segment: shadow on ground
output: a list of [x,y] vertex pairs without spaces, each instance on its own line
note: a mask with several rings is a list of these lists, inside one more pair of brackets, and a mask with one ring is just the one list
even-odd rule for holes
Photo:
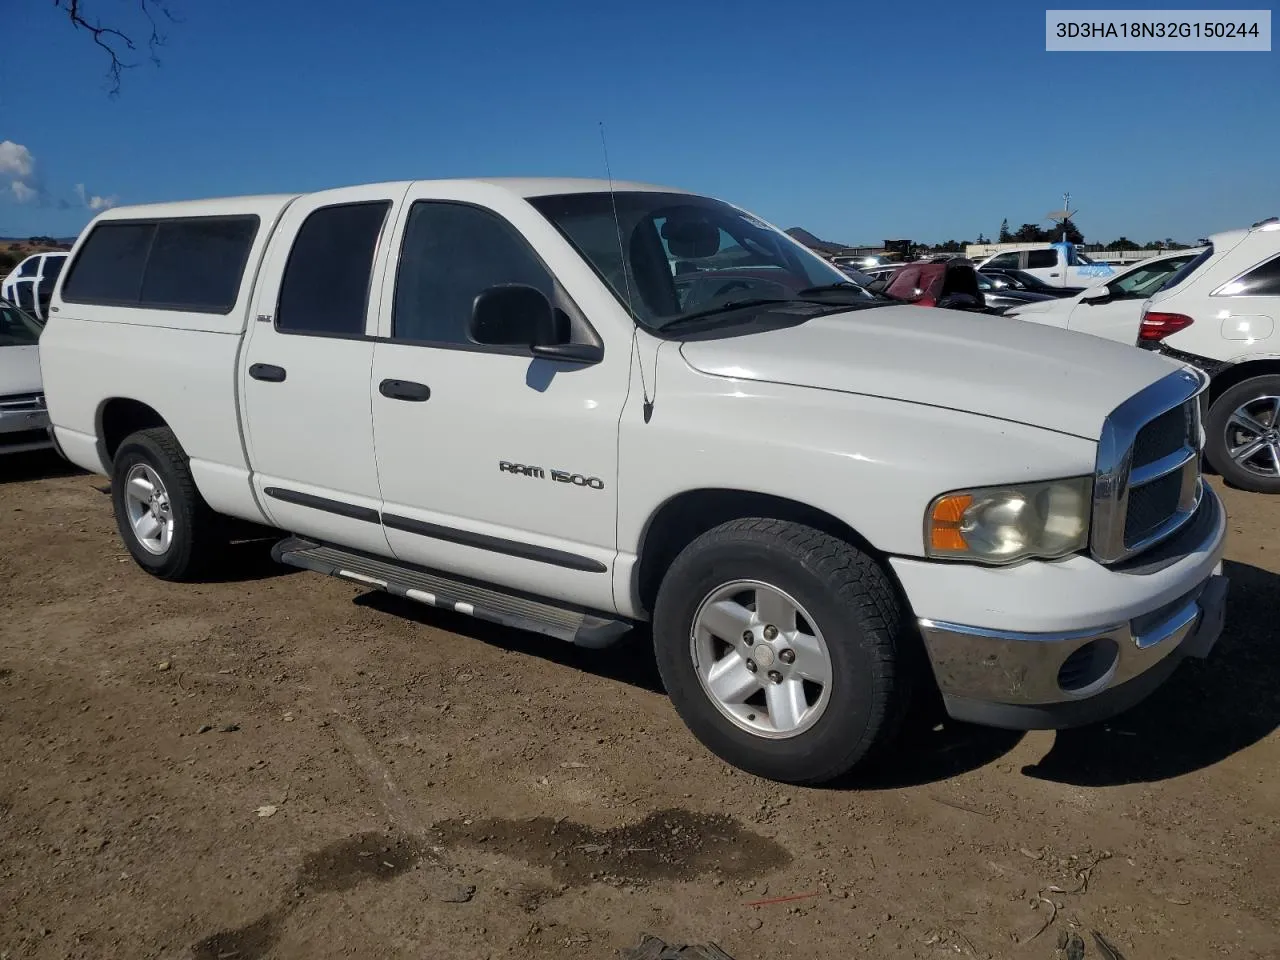
[[1231,580],[1224,633],[1206,661],[1186,660],[1168,682],[1143,703],[1103,724],[1058,733],[1052,750],[1037,764],[1024,768],[1025,775],[1077,786],[1101,786],[1164,780],[1207,768],[1266,738],[1280,723],[1280,576],[1251,565],[1227,561],[1223,569]]
[[87,476],[86,472],[65,460],[52,450],[43,450],[16,454],[5,454],[0,457],[0,485],[79,475]]
[[637,628],[612,647],[605,649],[584,648],[553,638],[502,626],[418,603],[381,592],[371,592],[357,597],[355,603],[428,626],[471,638],[492,646],[538,658],[572,669],[579,670],[655,693],[664,693],[652,650],[650,635],[646,629]]
[[[831,785],[840,789],[891,789],[937,782],[988,764],[1011,750],[1023,736],[1020,732],[992,730],[946,720],[935,688],[926,692],[907,719],[902,735],[885,758],[852,776]],[[649,629],[640,626],[611,648],[600,650],[581,648],[559,640],[496,625],[379,592],[358,595],[357,604],[509,650],[659,694],[665,693],[656,665]]]

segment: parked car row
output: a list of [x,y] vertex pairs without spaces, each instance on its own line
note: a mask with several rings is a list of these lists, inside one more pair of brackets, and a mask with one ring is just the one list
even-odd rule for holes
[[109,476],[118,531],[138,566],[162,579],[199,579],[218,562],[230,517],[280,529],[277,560],[411,599],[597,648],[648,621],[665,688],[694,735],[726,761],[769,778],[810,783],[833,779],[889,745],[913,693],[933,683],[953,718],[1009,728],[1061,728],[1106,718],[1146,697],[1187,657],[1206,657],[1223,627],[1225,510],[1200,473],[1200,411],[1209,378],[1189,361],[989,314],[972,263],[909,264],[884,284],[901,299],[866,289],[771,225],[720,200],[642,184],[530,179],[381,183],[299,195],[239,198],[106,210],[84,230],[53,293],[40,356],[56,443],[71,462]]

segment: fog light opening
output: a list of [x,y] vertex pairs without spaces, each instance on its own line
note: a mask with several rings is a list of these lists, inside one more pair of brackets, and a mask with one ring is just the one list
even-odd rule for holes
[[1111,638],[1101,638],[1087,643],[1073,651],[1063,662],[1058,672],[1058,683],[1061,690],[1073,696],[1089,696],[1104,689],[1115,674],[1119,655],[1119,645]]

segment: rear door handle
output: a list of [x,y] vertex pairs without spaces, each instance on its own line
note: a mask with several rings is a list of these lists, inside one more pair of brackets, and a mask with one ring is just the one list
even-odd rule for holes
[[269,382],[283,382],[286,378],[286,368],[271,364],[255,363],[250,366],[249,375],[254,379]]
[[428,400],[431,395],[430,388],[426,385],[418,382],[394,379],[383,379],[379,386],[379,392],[384,396],[391,399],[415,402],[422,402]]

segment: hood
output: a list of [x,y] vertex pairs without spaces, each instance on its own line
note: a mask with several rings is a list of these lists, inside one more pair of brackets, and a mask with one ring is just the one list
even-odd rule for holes
[[42,382],[38,346],[0,346],[0,396],[37,392],[42,389]]
[[945,407],[1058,431],[1091,440],[1098,439],[1104,417],[1126,399],[1180,365],[1157,354],[1091,336],[1001,317],[930,308],[887,306],[824,316],[792,327],[734,337],[686,341],[680,351],[692,368],[709,375],[825,389]]
[[1007,316],[1031,314],[1046,314],[1055,313],[1070,314],[1078,301],[1076,297],[1059,298],[1051,297],[1045,297],[1047,299],[1021,303],[1008,310]]

